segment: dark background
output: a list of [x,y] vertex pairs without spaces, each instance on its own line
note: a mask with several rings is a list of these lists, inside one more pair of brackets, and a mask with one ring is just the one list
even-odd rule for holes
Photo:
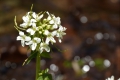
[[[32,4],[34,5],[33,9],[36,13],[42,11],[49,11],[49,12],[61,17],[62,25],[67,28],[66,33],[61,44],[58,43],[53,46],[50,47],[52,47],[52,51],[50,54],[52,58],[50,59],[46,58],[42,58],[41,63],[41,67],[42,69],[49,68],[54,80],[106,80],[104,79],[113,75],[115,76],[115,80],[119,78],[120,76],[120,0],[0,0],[0,80],[34,80],[35,76],[35,59],[32,60],[28,65],[22,66],[22,64],[29,54],[28,50],[27,52],[27,47],[22,47],[20,43],[20,41],[16,41],[16,37],[18,36],[18,32],[17,31],[14,27],[14,16],[17,16],[17,20],[18,24],[22,23],[22,16],[26,14],[29,11]],[[83,70],[87,70],[88,68],[88,73]]]

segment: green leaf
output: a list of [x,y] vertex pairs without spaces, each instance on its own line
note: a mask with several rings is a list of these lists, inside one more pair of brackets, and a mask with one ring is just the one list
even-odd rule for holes
[[40,54],[41,56],[47,58],[51,58],[50,54],[46,52],[44,52]]
[[42,76],[39,76],[37,80],[44,80]]
[[63,62],[64,67],[69,68],[73,67],[72,66],[71,62],[67,60]]
[[40,71],[39,76],[37,80],[52,80],[52,75],[48,73],[49,69],[45,69],[45,70]]
[[104,68],[104,63],[103,65],[104,60],[100,58],[98,58],[94,60],[95,64],[95,65],[98,69],[103,70]]
[[38,52],[36,51],[31,51],[31,53],[29,57],[24,61],[23,65],[28,64],[32,59],[36,57]]
[[45,76],[44,80],[52,80],[52,75],[47,73],[43,75]]

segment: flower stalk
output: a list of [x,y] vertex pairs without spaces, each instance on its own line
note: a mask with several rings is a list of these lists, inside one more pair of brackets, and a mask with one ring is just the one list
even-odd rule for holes
[[39,53],[37,53],[36,60],[36,80],[38,79],[40,70],[40,58],[41,58]]

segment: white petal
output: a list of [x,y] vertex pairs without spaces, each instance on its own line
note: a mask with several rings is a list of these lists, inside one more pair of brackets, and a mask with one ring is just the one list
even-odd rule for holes
[[28,23],[24,23],[20,24],[21,27],[26,28],[27,28]]
[[24,16],[22,17],[23,21],[26,21],[26,16]]
[[49,15],[49,14],[48,10],[46,13]]
[[47,44],[43,43],[41,43],[40,46],[40,51],[42,52],[44,48],[47,52],[50,52],[50,48]]
[[50,39],[47,37],[45,43],[48,44],[49,44]]
[[22,18],[24,22],[29,22],[29,17],[27,16],[23,16]]
[[53,36],[57,35],[57,31],[53,31],[52,33],[52,37]]
[[29,26],[36,27],[36,23],[30,23]]
[[24,42],[26,41],[22,40],[21,39],[21,44],[24,48]]
[[38,19],[39,21],[43,16],[43,14],[39,16]]
[[50,37],[50,41],[54,43],[56,43],[55,39],[52,37]]
[[44,32],[45,35],[48,35],[49,33],[48,29],[47,31],[46,29]]
[[58,28],[57,24],[55,24],[52,26],[54,29]]
[[41,49],[40,47],[40,53],[44,52],[43,51],[42,47]]
[[64,31],[68,28],[63,27],[63,31]]
[[59,31],[63,31],[63,27],[60,25],[59,27]]
[[48,52],[50,52],[50,47],[46,45],[45,51],[46,50]]
[[61,33],[57,33],[56,37],[61,37]]
[[23,37],[19,36],[18,35],[17,40],[22,40],[22,38]]
[[31,34],[32,35],[36,32],[32,29],[30,28],[26,30],[28,31],[27,32]]
[[47,20],[51,20],[51,16],[48,16]]
[[36,20],[36,16],[37,16],[35,12],[34,11],[32,15]]
[[58,24],[62,23],[60,21],[60,17],[58,17],[55,19],[57,24]]
[[54,24],[54,20],[52,20],[48,23],[53,24]]
[[29,42],[25,42],[26,45],[30,45],[34,42],[30,41]]
[[60,43],[62,42],[60,38],[58,39]]
[[19,35],[22,36],[24,35],[24,32],[20,31],[19,30]]
[[38,43],[40,43],[41,39],[36,37],[33,39]]
[[32,50],[35,50],[37,45],[37,43],[33,43],[31,46]]
[[30,37],[26,36],[25,39],[25,41],[30,41],[32,39]]
[[31,19],[30,22],[36,22],[36,20],[35,19]]
[[114,80],[114,76],[111,76],[111,80]]

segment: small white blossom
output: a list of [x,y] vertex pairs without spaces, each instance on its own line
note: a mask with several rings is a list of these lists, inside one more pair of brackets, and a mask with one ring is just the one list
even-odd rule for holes
[[31,49],[34,50],[36,49],[38,43],[40,43],[41,39],[37,37],[34,37],[32,40],[27,43],[26,44],[26,45],[30,45]]
[[[114,80],[114,76],[110,76],[112,77],[105,79],[108,80]],[[119,80],[120,80],[120,78],[118,79]]]
[[28,27],[26,26],[28,26],[30,21],[30,17],[28,16],[23,16],[22,18],[24,22],[25,23],[20,24],[21,27],[26,28]]
[[110,76],[112,77],[105,80],[114,80],[114,76]]
[[32,35],[36,34],[35,33],[38,29],[39,28],[34,26],[31,28],[27,29],[27,32],[31,34]]
[[20,36],[17,37],[17,40],[21,40],[21,43],[24,48],[25,41],[30,41],[32,39],[28,36],[24,35],[24,32],[20,31],[19,34]]
[[50,52],[50,46],[49,48],[48,44],[44,43],[40,43],[40,47],[39,48],[41,54],[43,51],[44,50],[48,52]]
[[53,16],[49,23],[52,24],[53,24],[53,28],[55,29],[59,27],[58,26],[61,22],[59,17],[57,17]]
[[36,20],[35,19],[31,19],[30,12],[28,12],[27,15],[22,17],[23,21],[23,23],[19,25],[22,26],[20,27],[27,28],[29,26],[36,26],[36,22],[35,24]]
[[57,42],[55,41],[54,36],[55,34],[51,32],[51,33],[47,30],[45,30],[44,34],[48,36],[47,37],[45,43],[48,44],[49,44],[50,41],[52,44]]
[[39,21],[43,16],[43,14],[39,16],[37,16],[39,15],[34,12],[32,15],[36,21]]
[[54,35],[55,33],[57,38],[58,37],[60,44],[61,42],[61,40],[64,34],[65,35],[67,34],[64,32],[66,29],[67,28],[63,27],[60,25],[58,30],[56,31],[54,31]]

